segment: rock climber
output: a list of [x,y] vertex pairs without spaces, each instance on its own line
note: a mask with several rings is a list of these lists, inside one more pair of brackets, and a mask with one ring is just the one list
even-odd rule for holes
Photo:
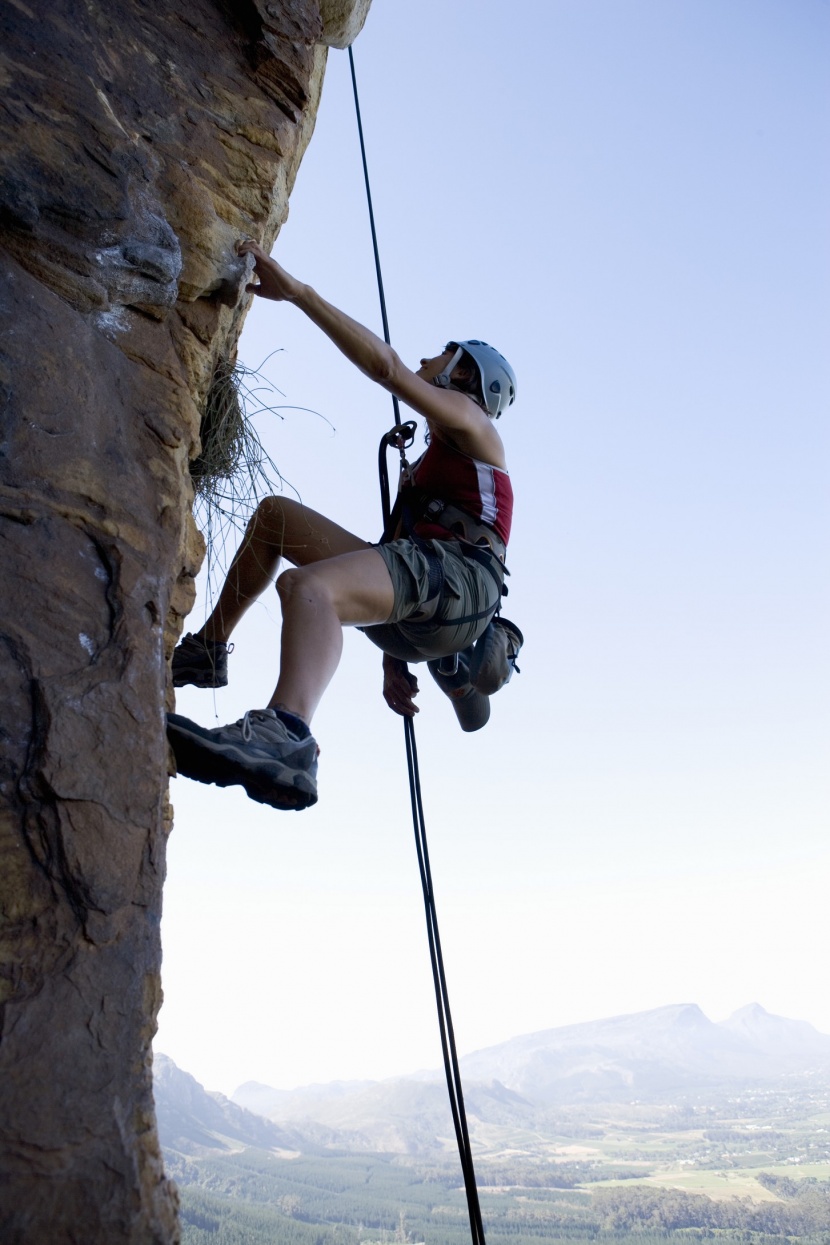
[[[402,716],[416,713],[417,682],[406,663],[426,660],[439,681],[441,660],[463,652],[469,657],[500,605],[513,503],[503,444],[494,422],[515,399],[516,383],[512,368],[496,349],[478,340],[451,343],[412,372],[389,345],[295,278],[251,240],[239,243],[239,254],[254,256],[254,279],[246,288],[261,298],[292,303],[316,324],[354,365],[425,419],[429,436],[427,450],[405,476],[393,516],[398,526],[381,544],[367,542],[295,500],[273,496],[259,503],[232,563],[216,606],[200,631],[185,637],[173,655],[173,684],[218,687],[227,684],[228,641],[244,613],[274,579],[283,609],[279,679],[266,708],[249,710],[237,723],[208,730],[178,714],[168,714],[168,731],[179,773],[200,782],[243,786],[250,798],[280,809],[303,809],[315,803],[318,746],[309,729],[314,712],[339,663],[343,626],[358,626],[383,649],[383,695],[389,707]],[[518,630],[505,623],[478,665],[514,659],[522,638]],[[487,697],[473,691],[470,705],[456,711],[464,729],[476,729],[487,717],[477,707]],[[448,694],[470,697],[468,664],[459,672],[450,666]],[[292,566],[276,578],[281,557]]]

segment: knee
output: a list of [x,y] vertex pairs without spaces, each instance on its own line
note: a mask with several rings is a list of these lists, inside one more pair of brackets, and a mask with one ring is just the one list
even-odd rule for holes
[[299,586],[298,582],[301,578],[303,572],[298,568],[293,568],[283,571],[276,581],[276,589],[282,603],[284,605],[294,596]]
[[265,522],[270,526],[275,520],[282,521],[290,507],[294,504],[291,500],[272,495],[261,500],[258,504],[251,518],[249,526],[253,527],[261,522]]
[[305,601],[318,601],[326,599],[327,595],[314,572],[314,567],[297,567],[287,569],[280,575],[276,582],[276,588],[284,609],[290,606],[299,599]]

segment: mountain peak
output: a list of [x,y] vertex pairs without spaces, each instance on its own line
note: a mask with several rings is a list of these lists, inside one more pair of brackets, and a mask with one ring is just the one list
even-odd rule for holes
[[738,1009],[729,1017],[728,1023],[744,1019],[757,1019],[770,1018],[771,1014],[756,1001]]
[[739,1009],[718,1027],[748,1042],[757,1051],[770,1056],[798,1059],[818,1059],[823,1062],[830,1060],[830,1037],[822,1034],[808,1022],[789,1019],[769,1013],[759,1003],[752,1003]]
[[161,1053],[154,1055],[154,1083],[159,1135],[163,1145],[182,1153],[197,1154],[211,1149],[228,1150],[238,1149],[240,1144],[256,1146],[263,1149],[292,1149],[294,1137],[270,1122],[230,1101],[222,1094],[209,1092],[190,1074],[179,1068],[171,1058]]

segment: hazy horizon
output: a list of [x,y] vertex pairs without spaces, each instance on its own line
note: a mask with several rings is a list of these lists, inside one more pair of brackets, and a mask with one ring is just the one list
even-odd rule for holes
[[[460,1061],[521,1039],[564,1029],[578,1028],[667,1011],[689,1007],[698,1008],[710,1023],[720,1026],[742,1013],[758,1007],[772,1020],[783,1020],[800,1024],[808,1024],[817,1034],[830,1040],[830,1033],[824,1033],[802,1017],[781,1017],[771,1012],[755,1000],[736,1008],[726,1016],[715,1018],[708,1016],[698,1004],[688,1001],[664,1004],[639,1012],[627,1012],[609,1016],[596,1016],[562,1025],[547,1026],[529,1033],[514,1033],[498,1042],[471,1050],[458,1048]],[[268,1088],[284,1091],[311,1088],[318,1085],[345,1083],[376,1082],[399,1078],[404,1079],[425,1074],[445,1075],[443,1068],[437,1062],[434,1066],[411,1068],[390,1073],[381,1077],[366,1076],[356,1077],[333,1077],[323,1081],[314,1081],[299,1085],[278,1085],[268,1083]],[[212,1092],[221,1092],[233,1100],[235,1094],[243,1085],[255,1083],[267,1084],[248,1077],[230,1090],[204,1085],[205,1089]],[[155,1042],[155,1053],[173,1059]],[[181,1071],[194,1075],[190,1069],[174,1061]]]
[[[526,1037],[533,1037],[538,1033],[554,1032],[563,1028],[576,1028],[606,1021],[620,1020],[625,1017],[644,1016],[653,1011],[665,1011],[675,1007],[699,1007],[698,1003],[687,1002],[667,1003],[649,1008],[644,1012],[623,1012],[615,1016],[592,1016],[583,1021],[576,1021],[561,1025],[554,1025],[529,1033],[514,1033],[500,1042],[493,1042],[492,1046],[480,1047],[472,1051],[459,1049],[458,1056],[463,1059]],[[390,1073],[384,1077],[333,1077],[324,1081],[312,1081],[300,1086],[281,1086],[269,1083],[268,1088],[283,1091],[294,1089],[307,1089],[328,1084],[388,1081],[394,1079],[420,1076],[425,1073],[435,1073],[443,1077],[444,1069],[437,1063],[430,1067],[409,1068]],[[778,1017],[760,1002],[754,1000],[732,1010],[728,1016],[715,1018],[702,1014],[714,1025],[723,1025],[741,1012],[746,1011],[753,1007],[759,1007],[774,1020],[784,1020],[799,1023],[811,1023],[798,1016]],[[225,1089],[218,1090],[233,1101],[235,1093],[246,1084],[254,1083],[265,1084],[265,1082],[255,1082],[253,1078],[248,1078],[229,1091]],[[180,1071],[192,1074],[189,1068],[183,1066],[173,1059]],[[830,1033],[824,1033],[811,1025],[819,1035],[830,1039]],[[159,1050],[156,1042],[156,1053],[171,1058],[166,1051]],[[214,1092],[217,1087],[204,1085],[204,1089]]]

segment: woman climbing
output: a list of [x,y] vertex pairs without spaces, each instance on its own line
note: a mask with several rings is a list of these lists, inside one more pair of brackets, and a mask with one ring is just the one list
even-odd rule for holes
[[214,687],[226,684],[228,641],[242,615],[276,577],[281,556],[293,566],[276,579],[283,615],[279,678],[267,708],[250,710],[235,724],[208,730],[178,714],[168,715],[168,732],[180,774],[209,784],[242,785],[252,799],[283,809],[303,809],[316,802],[317,745],[309,729],[313,714],[340,661],[343,626],[358,626],[383,649],[384,699],[401,716],[416,713],[417,684],[406,662],[437,660],[468,649],[485,630],[499,605],[513,501],[502,441],[492,422],[515,400],[516,381],[508,362],[483,341],[450,342],[440,355],[423,359],[417,373],[407,368],[390,346],[290,275],[252,241],[244,241],[238,251],[254,256],[256,282],[247,287],[260,297],[294,303],[365,374],[425,418],[430,436],[427,450],[404,479],[396,508],[398,527],[393,538],[374,546],[294,500],[272,496],[257,506],[213,612],[200,631],[183,639],[173,656],[173,684]]

